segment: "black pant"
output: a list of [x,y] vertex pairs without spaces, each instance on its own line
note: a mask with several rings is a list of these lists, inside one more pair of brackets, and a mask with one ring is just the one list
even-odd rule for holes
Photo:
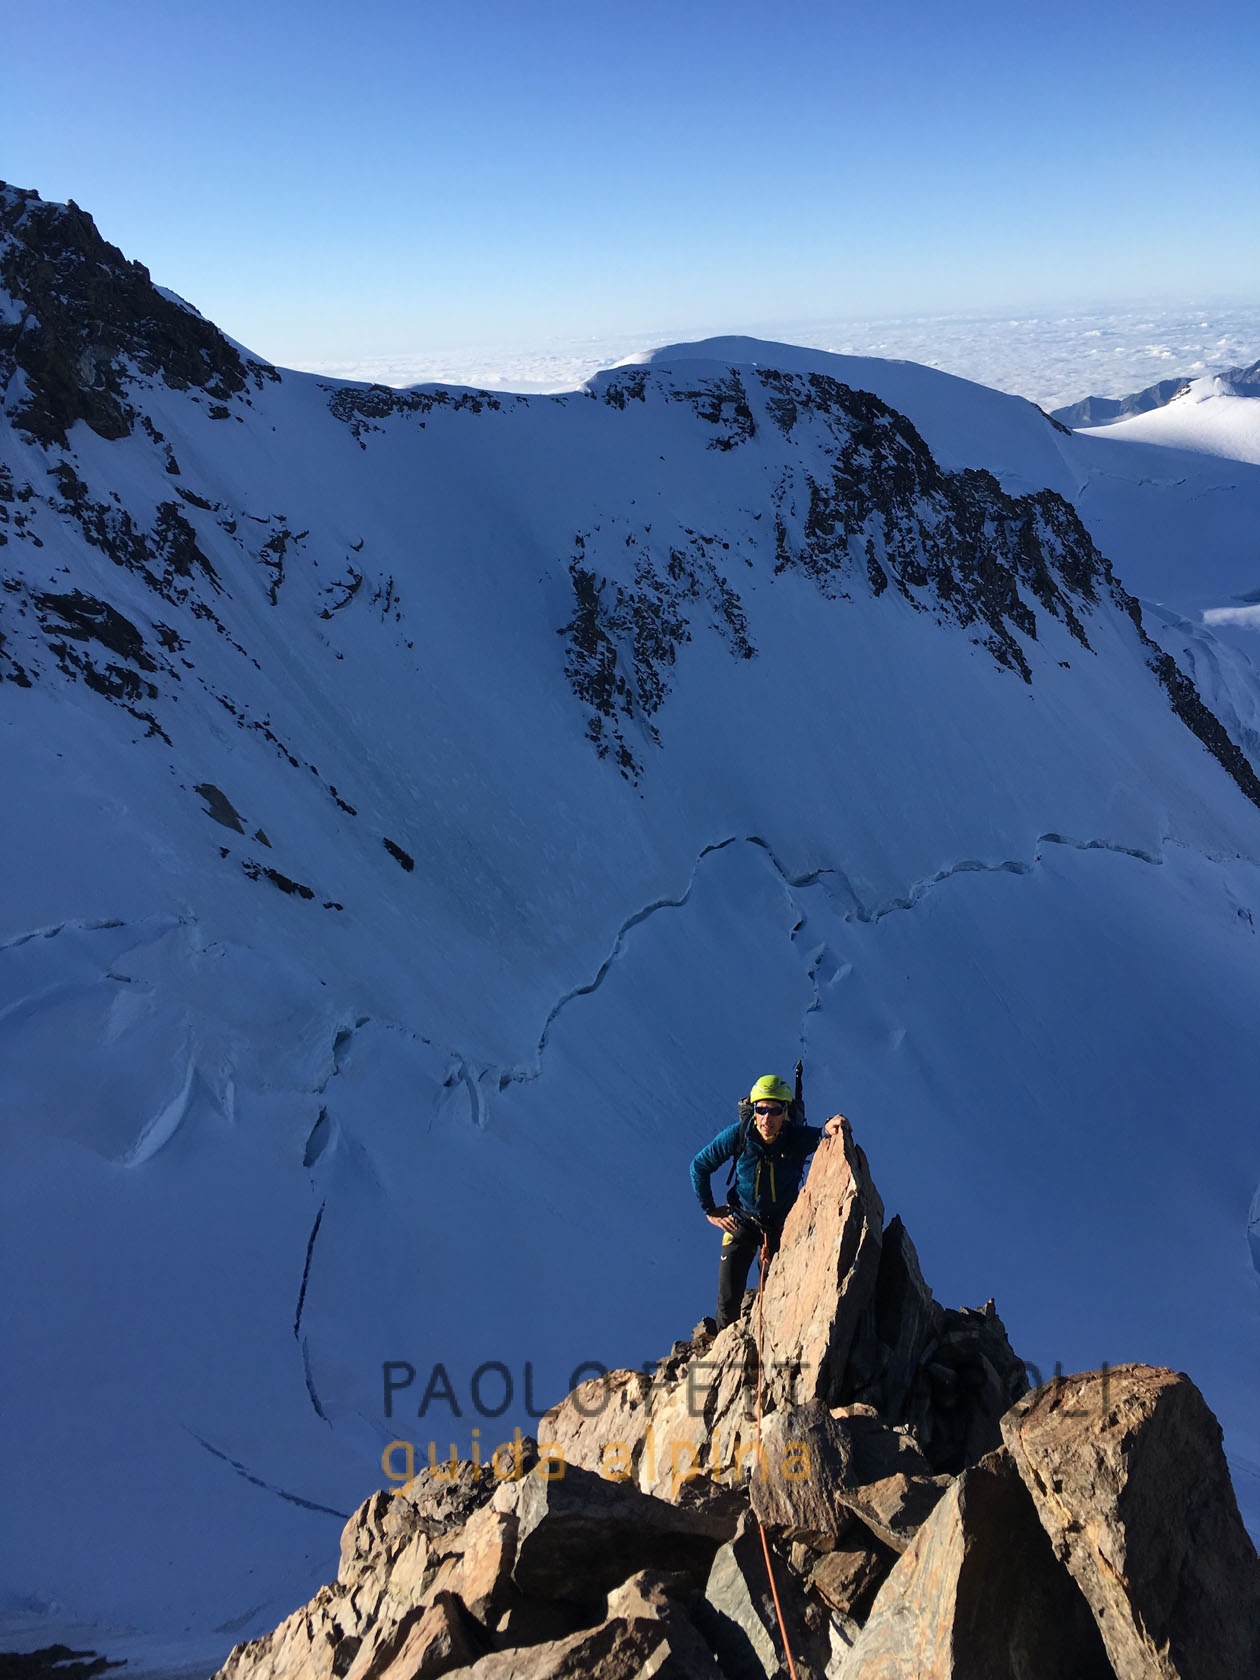
[[763,1226],[756,1221],[747,1220],[733,1233],[723,1233],[719,1269],[716,1320],[718,1331],[739,1318],[750,1266],[761,1246],[764,1237],[767,1248],[767,1260],[777,1252],[782,1230],[782,1223]]

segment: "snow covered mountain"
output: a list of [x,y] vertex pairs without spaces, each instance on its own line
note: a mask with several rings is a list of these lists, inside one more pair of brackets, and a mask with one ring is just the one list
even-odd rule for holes
[[273,1624],[327,1576],[341,1520],[381,1478],[385,1446],[504,1439],[562,1395],[583,1363],[629,1364],[658,1353],[710,1305],[714,1248],[685,1171],[752,1077],[805,1056],[813,1114],[843,1107],[946,1298],[983,1299],[997,1279],[1014,1344],[1042,1372],[1136,1359],[1188,1369],[1222,1419],[1244,1513],[1260,1532],[1260,1142],[1253,1117],[1260,1080],[1260,692],[1246,650],[1203,629],[1198,614],[1252,584],[1260,469],[1068,434],[1029,404],[927,369],[730,339],[668,349],[567,395],[525,398],[438,387],[399,392],[278,371],[247,354],[104,243],[85,214],[6,187],[0,197],[0,677],[7,807],[0,898],[0,1099],[4,1120],[7,1525],[0,1606],[46,1626],[92,1621],[226,1647]]
[[1054,409],[1051,416],[1071,428],[1095,428],[1162,408],[1179,398],[1205,378],[1209,381],[1218,380],[1238,394],[1257,394],[1250,388],[1260,389],[1260,360],[1247,366],[1228,368],[1199,378],[1179,377],[1160,381],[1122,398],[1087,397],[1076,403]]
[[1189,383],[1168,403],[1112,422],[1104,428],[1091,428],[1119,441],[1152,443],[1260,465],[1260,378],[1234,380],[1224,376],[1205,376]]

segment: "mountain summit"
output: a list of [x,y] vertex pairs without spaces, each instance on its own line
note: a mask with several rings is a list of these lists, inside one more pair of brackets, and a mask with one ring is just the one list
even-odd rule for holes
[[[1,1575],[12,1613],[196,1636],[216,1652],[271,1625],[324,1578],[329,1539],[378,1481],[392,1440],[471,1442],[487,1399],[526,1432],[583,1368],[650,1352],[707,1303],[715,1255],[685,1171],[755,1073],[806,1057],[811,1101],[840,1103],[879,1148],[882,1183],[948,1297],[982,1299],[999,1275],[1013,1341],[1043,1373],[1138,1361],[1190,1371],[1222,1421],[1245,1517],[1260,1524],[1254,1093],[1260,1086],[1260,823],[1254,668],[1174,613],[1141,606],[1148,556],[1178,575],[1184,531],[1213,578],[1247,561],[1260,495],[1248,467],[1219,482],[1056,427],[1030,405],[924,369],[751,345],[681,347],[564,395],[528,398],[441,387],[397,391],[278,371],[234,344],[102,240],[83,211],[0,191],[0,712],[8,799],[0,890],[0,1101],[13,1283],[5,1292],[12,1509]],[[69,1449],[76,1475],[73,1533],[47,1485]]]

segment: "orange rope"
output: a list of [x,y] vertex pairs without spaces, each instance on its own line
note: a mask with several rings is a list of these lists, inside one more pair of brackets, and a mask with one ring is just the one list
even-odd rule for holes
[[[762,1447],[763,1386],[764,1363],[763,1356],[763,1294],[768,1258],[768,1234],[763,1230],[763,1240],[759,1258],[759,1274],[757,1300],[757,1357],[758,1361],[756,1405],[756,1473],[763,1474]],[[787,1664],[791,1680],[798,1679],[772,1565],[770,1550],[764,1524],[758,1516],[758,1523],[767,1572]]]

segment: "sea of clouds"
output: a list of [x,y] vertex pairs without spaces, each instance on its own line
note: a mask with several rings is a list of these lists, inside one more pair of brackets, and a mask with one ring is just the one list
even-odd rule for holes
[[306,371],[393,386],[439,382],[524,392],[562,391],[578,387],[596,371],[655,346],[733,332],[835,352],[911,360],[1026,397],[1050,411],[1091,395],[1119,398],[1168,377],[1193,377],[1254,361],[1260,354],[1260,304],[1216,303],[1175,308],[1164,305],[1038,313],[929,315],[879,320],[762,321],[653,329],[523,347],[498,345],[409,351],[357,361],[297,363]]

